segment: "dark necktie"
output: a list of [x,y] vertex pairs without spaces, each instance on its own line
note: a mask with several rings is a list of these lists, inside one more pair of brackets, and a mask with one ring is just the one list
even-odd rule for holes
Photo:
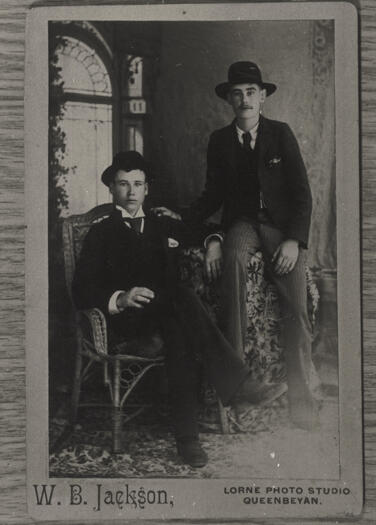
[[251,146],[251,142],[252,138],[250,132],[246,132],[242,134],[243,142],[243,146],[246,151],[253,151]]
[[125,219],[124,217],[124,222],[128,224],[131,228],[132,229],[138,233],[142,232],[141,231],[142,217],[136,218],[130,218],[126,217]]

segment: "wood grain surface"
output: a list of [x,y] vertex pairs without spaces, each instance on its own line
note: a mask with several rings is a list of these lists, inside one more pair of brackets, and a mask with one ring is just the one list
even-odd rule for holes
[[[0,0],[0,523],[31,523],[26,514],[26,460],[25,455],[26,405],[24,331],[25,308],[24,295],[24,246],[25,232],[24,209],[24,135],[23,131],[24,115],[24,46],[26,13],[32,2],[19,0]],[[363,518],[354,521],[360,524],[376,523],[376,325],[376,266],[376,61],[376,0],[359,0],[360,27],[361,141],[362,224],[363,308],[364,432],[365,477],[365,504]],[[63,2],[54,0],[43,4],[66,5],[89,5],[90,2]],[[303,522],[292,519],[273,521],[274,525]],[[90,4],[116,3],[95,1]],[[263,519],[251,523],[266,523]],[[318,523],[308,520],[303,523]]]

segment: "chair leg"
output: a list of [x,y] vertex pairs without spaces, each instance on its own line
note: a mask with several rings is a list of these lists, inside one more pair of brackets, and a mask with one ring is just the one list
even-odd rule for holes
[[76,421],[77,417],[79,400],[80,396],[81,386],[82,361],[82,356],[79,349],[77,349],[74,376],[72,392],[71,405],[71,424],[73,425]]
[[227,434],[230,433],[229,424],[226,410],[223,405],[219,398],[218,399],[218,407],[220,419],[221,429],[223,434]]
[[112,420],[113,427],[112,431],[113,449],[113,453],[120,453],[122,448],[121,439],[121,417],[120,394],[120,362],[115,360],[113,367],[113,397]]

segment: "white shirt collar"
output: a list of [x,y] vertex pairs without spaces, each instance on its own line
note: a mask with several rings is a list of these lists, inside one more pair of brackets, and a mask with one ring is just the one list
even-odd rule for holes
[[[255,142],[257,138],[259,124],[259,120],[255,125],[249,132],[251,134],[251,138],[253,142]],[[236,125],[236,129],[239,142],[242,144],[243,144],[243,135],[245,132],[245,131],[241,129]]]
[[140,218],[145,217],[145,214],[143,210],[143,208],[141,205],[140,207],[135,215],[133,216],[123,208],[121,206],[117,205],[116,204],[116,209],[120,210],[123,218]]

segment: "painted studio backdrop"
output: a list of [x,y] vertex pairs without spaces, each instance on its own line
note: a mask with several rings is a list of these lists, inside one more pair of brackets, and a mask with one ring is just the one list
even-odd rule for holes
[[267,99],[263,111],[267,117],[288,122],[297,137],[307,168],[313,196],[313,214],[308,261],[320,294],[316,351],[335,361],[337,354],[336,325],[336,223],[334,78],[334,24],[330,21],[178,22],[79,22],[50,23],[50,143],[49,204],[50,226],[50,374],[52,391],[70,384],[74,347],[70,305],[65,289],[62,263],[61,220],[68,215],[82,213],[99,204],[112,201],[108,190],[99,180],[103,169],[110,164],[114,153],[127,149],[137,149],[152,163],[158,176],[150,191],[149,203],[178,207],[189,205],[202,191],[205,181],[206,150],[210,132],[231,122],[233,110],[213,92],[215,85],[226,80],[228,65],[239,60],[252,60],[259,64],[265,81],[277,84],[277,92]]

